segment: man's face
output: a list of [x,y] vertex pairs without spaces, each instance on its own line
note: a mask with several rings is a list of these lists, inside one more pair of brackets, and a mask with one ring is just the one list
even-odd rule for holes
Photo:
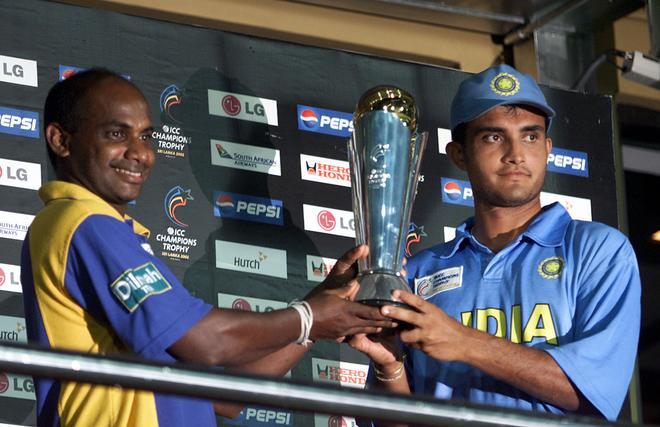
[[463,166],[469,176],[476,202],[489,207],[515,207],[530,203],[536,203],[544,181],[547,158],[552,146],[551,140],[546,137],[546,118],[534,109],[521,106],[498,106],[468,124],[463,150]]
[[63,178],[81,185],[93,192],[115,207],[119,212],[123,213],[128,202],[137,198],[141,188],[154,164],[155,158],[151,143],[152,126],[149,115],[149,108],[145,99],[133,86],[119,79],[108,78],[95,85],[87,94],[76,130],[68,134],[68,153],[62,160]]

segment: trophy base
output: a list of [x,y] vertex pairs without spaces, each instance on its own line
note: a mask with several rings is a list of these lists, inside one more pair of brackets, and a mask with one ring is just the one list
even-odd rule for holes
[[406,292],[411,292],[407,283],[400,275],[396,275],[388,272],[364,272],[359,275],[357,279],[360,287],[355,299],[358,302],[370,306],[381,307],[385,305],[391,305],[408,309],[413,309],[410,305],[392,299],[392,292],[397,289]]
[[359,303],[370,306],[375,307],[381,307],[387,305],[395,306],[402,308],[411,309],[411,306],[408,305],[399,301],[388,300],[376,299],[370,299],[368,300],[358,300]]

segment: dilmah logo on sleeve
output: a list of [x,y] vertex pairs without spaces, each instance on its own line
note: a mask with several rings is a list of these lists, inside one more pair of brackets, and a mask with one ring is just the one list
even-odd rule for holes
[[168,291],[172,288],[169,283],[155,266],[150,262],[133,269],[128,269],[111,284],[111,289],[116,298],[120,301],[129,312],[133,312],[144,300],[150,296],[163,293]]
[[428,299],[436,294],[457,288],[462,286],[463,266],[458,266],[445,269],[436,272],[430,275],[415,279],[415,293],[425,299]]

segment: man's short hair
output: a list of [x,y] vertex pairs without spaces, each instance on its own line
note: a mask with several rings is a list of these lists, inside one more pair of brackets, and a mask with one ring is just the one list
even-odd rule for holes
[[[135,85],[120,75],[110,70],[103,68],[92,68],[77,73],[70,77],[55,84],[50,90],[47,96],[44,107],[44,116],[43,125],[44,133],[49,124],[53,123],[57,123],[65,130],[69,132],[76,132],[79,124],[86,99],[92,89],[101,82],[107,79],[120,79],[124,81],[139,90]],[[48,156],[52,165],[56,168],[56,158],[58,158],[47,143]]]

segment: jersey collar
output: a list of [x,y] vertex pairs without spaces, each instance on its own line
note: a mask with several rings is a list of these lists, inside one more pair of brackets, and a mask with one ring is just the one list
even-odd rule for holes
[[134,233],[147,237],[149,236],[150,232],[147,228],[128,215],[121,216],[117,211],[104,200],[94,193],[83,187],[77,184],[63,181],[54,180],[43,185],[38,192],[39,196],[46,205],[52,201],[64,199],[77,200],[88,200],[103,204],[109,208],[106,213],[111,216],[132,226]]
[[[527,237],[534,241],[541,246],[554,247],[560,246],[564,238],[568,226],[572,219],[564,207],[560,203],[556,202],[544,207],[543,207],[524,232],[517,238],[516,243],[523,237]],[[462,242],[473,240],[474,244],[478,246],[483,247],[474,237],[471,232],[474,222],[474,217],[470,217],[456,228],[456,235],[455,239],[447,243],[447,251],[440,256],[445,257],[451,257],[460,247]]]

